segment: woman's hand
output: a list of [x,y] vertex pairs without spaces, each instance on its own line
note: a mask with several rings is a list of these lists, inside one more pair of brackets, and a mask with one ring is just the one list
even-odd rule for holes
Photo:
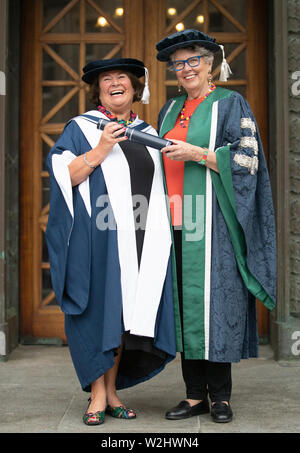
[[[112,122],[107,124],[104,129],[98,144],[96,147],[85,153],[85,155],[80,155],[69,164],[69,170],[72,186],[78,185],[86,179],[98,165],[100,165],[112,150],[114,145],[128,139],[126,136],[120,137],[120,135],[126,130],[123,126],[116,122]],[[87,165],[85,158],[87,162],[91,165]]]
[[102,134],[99,142],[96,148],[97,151],[101,151],[101,155],[105,154],[107,155],[112,149],[115,144],[119,143],[128,139],[128,137],[124,136],[121,137],[119,136],[125,132],[124,126],[118,123],[114,122],[109,122],[105,127]]
[[162,152],[166,153],[166,157],[170,158],[171,160],[186,161],[193,161],[197,162],[201,161],[205,149],[200,147],[195,146],[186,142],[174,139],[171,140],[174,144],[166,147],[161,150]]
[[[173,145],[162,148],[161,152],[166,153],[166,157],[172,160],[183,161],[188,161],[201,162],[205,150],[207,149],[200,147],[196,146],[183,141],[172,139]],[[219,172],[216,157],[216,153],[212,151],[208,151],[207,159],[205,164],[209,169]]]

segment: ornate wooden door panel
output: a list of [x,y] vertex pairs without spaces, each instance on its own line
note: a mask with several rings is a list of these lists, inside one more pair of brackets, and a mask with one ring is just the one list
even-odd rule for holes
[[[36,337],[56,337],[65,339],[63,317],[51,286],[50,271],[45,236],[49,207],[49,178],[45,163],[49,151],[62,131],[67,120],[91,107],[88,102],[86,86],[81,80],[81,69],[89,60],[127,56],[144,60],[150,72],[151,101],[149,106],[135,105],[135,111],[155,126],[158,112],[167,98],[177,93],[177,84],[173,74],[167,71],[165,65],[156,61],[155,45],[158,40],[180,27],[200,29],[214,36],[219,42],[224,44],[228,61],[233,71],[233,76],[226,85],[241,92],[249,101],[257,117],[265,146],[267,150],[266,103],[265,7],[256,0],[42,0],[23,0],[22,88],[21,147],[21,299],[21,334]],[[260,303],[259,308],[260,334],[264,336],[267,332],[267,315]],[[214,73],[217,81],[221,61],[218,55]]]

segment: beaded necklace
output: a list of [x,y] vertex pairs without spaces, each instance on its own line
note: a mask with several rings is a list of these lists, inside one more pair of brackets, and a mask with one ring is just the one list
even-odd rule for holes
[[105,115],[110,119],[113,121],[117,122],[122,125],[127,126],[130,124],[132,124],[135,120],[137,116],[134,112],[131,111],[130,114],[130,119],[128,120],[124,120],[122,119],[118,120],[117,117],[113,116],[112,113],[107,110],[101,105],[99,105],[98,108],[99,112],[103,113]]
[[[186,116],[184,115],[185,107],[184,105],[180,113],[180,125],[182,128],[186,128],[187,127],[184,123],[184,121],[189,122],[192,116],[192,114],[188,116]],[[200,98],[199,99],[199,104],[211,94],[216,88],[216,87],[212,82],[209,87],[209,90],[205,95]]]

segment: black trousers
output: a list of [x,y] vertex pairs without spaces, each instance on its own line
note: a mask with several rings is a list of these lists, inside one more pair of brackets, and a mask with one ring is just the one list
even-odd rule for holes
[[[231,363],[212,362],[205,360],[196,360],[184,359],[184,349],[181,356],[182,373],[186,388],[186,395],[188,399],[202,400],[209,395],[212,402],[221,401],[230,401],[232,385],[231,370]],[[181,318],[181,323],[183,328],[183,310],[182,287],[182,230],[173,230],[174,235],[177,275],[179,302]],[[184,337],[183,339],[183,350],[184,348]]]
[[212,362],[205,360],[192,360],[184,358],[184,353],[181,354],[182,373],[186,388],[186,396],[188,399],[201,400],[205,399],[208,394],[212,402],[221,401],[230,401],[232,384],[231,375],[231,363],[222,363]]

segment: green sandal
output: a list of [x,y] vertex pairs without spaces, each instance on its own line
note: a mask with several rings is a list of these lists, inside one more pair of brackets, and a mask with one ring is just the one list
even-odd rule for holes
[[134,411],[124,406],[120,406],[116,407],[107,406],[105,413],[115,418],[124,419],[135,419],[136,417],[136,415]]
[[[103,411],[98,411],[94,413],[90,412],[85,412],[83,416],[83,421],[86,425],[90,426],[103,424],[104,422],[105,414],[105,410]],[[89,397],[89,406],[91,401],[91,400]]]

